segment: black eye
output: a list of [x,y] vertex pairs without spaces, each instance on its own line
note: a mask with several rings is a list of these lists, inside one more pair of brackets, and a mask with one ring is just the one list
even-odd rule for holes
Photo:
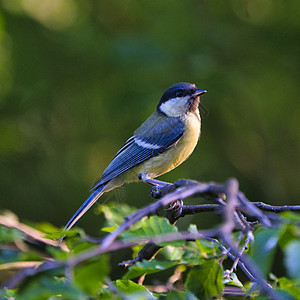
[[183,95],[183,90],[180,90],[176,91],[176,97],[182,97]]

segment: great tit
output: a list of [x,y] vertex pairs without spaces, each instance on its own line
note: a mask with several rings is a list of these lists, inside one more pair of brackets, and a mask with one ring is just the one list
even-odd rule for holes
[[206,90],[200,90],[193,84],[182,82],[171,86],[163,94],[155,110],[149,118],[134,132],[133,136],[129,138],[110,163],[103,173],[101,177],[91,189],[92,193],[71,218],[66,225],[64,231],[69,230],[81,217],[97,200],[102,194],[122,185],[125,183],[134,182],[140,180],[155,186],[159,186],[164,183],[154,178],[168,172],[176,167],[186,160],[192,153],[200,137],[201,121],[198,106],[200,102],[200,95],[206,93]]

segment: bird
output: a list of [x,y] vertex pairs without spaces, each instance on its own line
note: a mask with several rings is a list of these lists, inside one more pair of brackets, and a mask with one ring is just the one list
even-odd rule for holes
[[195,84],[180,82],[169,87],[163,94],[155,110],[150,116],[134,133],[125,143],[116,154],[100,178],[91,189],[91,194],[70,219],[64,228],[64,232],[68,231],[99,198],[105,192],[107,192],[126,183],[141,181],[159,187],[165,185],[165,182],[153,179],[172,170],[186,160],[191,154],[195,148],[200,137],[201,129],[201,120],[199,110],[200,96],[208,91],[198,89]]

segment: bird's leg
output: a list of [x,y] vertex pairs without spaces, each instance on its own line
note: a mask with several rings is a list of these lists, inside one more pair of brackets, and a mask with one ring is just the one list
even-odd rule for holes
[[172,185],[170,183],[161,181],[159,180],[153,179],[148,177],[148,175],[144,173],[140,173],[139,175],[139,179],[144,182],[149,184],[153,186],[150,190],[149,193],[151,196],[155,198],[159,198],[160,192],[160,190],[164,187],[168,185]]
[[154,179],[148,177],[148,175],[143,173],[140,173],[138,177],[140,178],[138,179],[144,182],[154,186],[158,186],[162,187],[168,185],[170,185],[170,183]]
[[[159,191],[164,187],[170,185],[171,185],[171,183],[160,181],[155,179],[149,178],[147,174],[143,173],[140,173],[139,175],[139,179],[142,181],[151,185],[153,185],[149,192],[151,196],[159,195]],[[179,200],[173,202],[167,210],[172,211],[177,211],[177,213],[175,215],[176,218],[179,218],[182,213],[183,201],[179,199]]]

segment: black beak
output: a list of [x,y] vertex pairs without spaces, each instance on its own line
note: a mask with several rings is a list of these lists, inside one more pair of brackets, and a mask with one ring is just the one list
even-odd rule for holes
[[207,92],[206,90],[196,90],[196,92],[189,97],[191,98],[195,98]]

